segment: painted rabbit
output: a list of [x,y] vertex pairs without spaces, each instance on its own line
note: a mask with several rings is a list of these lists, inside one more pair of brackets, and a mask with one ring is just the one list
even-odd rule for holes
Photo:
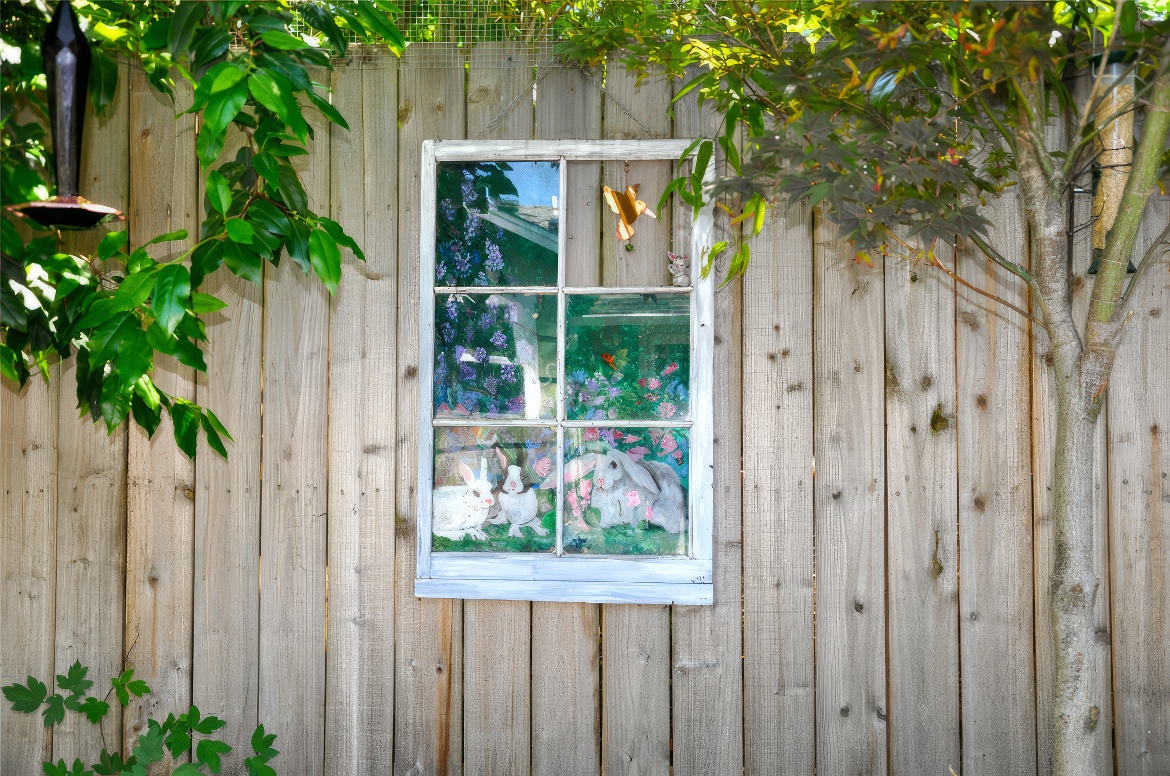
[[464,462],[457,463],[457,470],[464,481],[465,485],[444,486],[436,487],[433,492],[433,511],[432,530],[433,534],[455,540],[468,536],[481,541],[487,538],[480,528],[488,519],[495,500],[491,484],[487,480],[487,461],[481,457],[478,477]]
[[[537,497],[534,489],[525,490],[520,467],[511,464],[507,469],[507,475],[502,485],[499,499],[502,509],[501,514],[511,525],[508,532],[510,536],[522,537],[521,527],[527,527],[533,530],[537,535],[544,536],[550,532],[542,525],[537,515]],[[496,522],[504,522],[498,518]]]
[[636,525],[642,518],[672,533],[679,533],[683,527],[686,511],[686,496],[677,473],[668,465],[656,462],[636,462],[625,453],[617,450],[610,450],[597,462],[593,474],[594,486],[589,503],[600,511],[600,527],[606,528],[625,523]]

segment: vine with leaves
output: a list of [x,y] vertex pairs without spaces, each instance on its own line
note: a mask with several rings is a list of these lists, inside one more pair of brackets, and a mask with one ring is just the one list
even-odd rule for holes
[[[329,101],[325,88],[312,80],[313,68],[330,69],[332,56],[345,56],[350,40],[385,44],[400,55],[406,43],[393,22],[401,11],[391,2],[224,2],[134,3],[73,0],[94,51],[88,93],[97,112],[109,111],[117,86],[119,58],[140,65],[151,85],[174,98],[176,78],[190,83],[200,127],[195,148],[205,186],[205,217],[195,245],[175,258],[159,258],[158,245],[188,238],[186,229],[160,235],[138,246],[129,246],[127,231],[108,232],[92,257],[62,252],[59,233],[38,234],[19,228],[7,212],[1,225],[2,271],[0,286],[0,374],[22,387],[37,370],[47,378],[52,360],[75,357],[78,408],[112,432],[130,418],[153,436],[165,411],[171,418],[177,445],[192,457],[201,431],[212,449],[226,458],[229,434],[211,409],[161,391],[150,377],[159,353],[205,373],[202,348],[209,336],[202,316],[226,306],[222,300],[198,290],[212,273],[225,270],[247,281],[261,283],[265,261],[277,266],[285,255],[307,274],[312,272],[332,294],[340,281],[342,248],[364,261],[360,247],[338,223],[313,210],[292,160],[307,153],[315,140],[305,112],[314,109],[339,128],[349,130],[345,119]],[[0,38],[3,83],[0,116],[0,205],[47,199],[54,193],[52,153],[46,142],[48,114],[39,45],[50,9],[42,0],[7,9]],[[224,146],[233,126],[244,140],[240,148],[225,159]]]

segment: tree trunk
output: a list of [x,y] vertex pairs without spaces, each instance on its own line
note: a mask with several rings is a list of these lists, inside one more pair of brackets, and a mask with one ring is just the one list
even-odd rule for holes
[[1099,585],[1092,566],[1095,528],[1093,495],[1096,411],[1085,399],[1084,376],[1076,343],[1055,350],[1057,410],[1053,511],[1055,534],[1054,563],[1050,583],[1053,644],[1055,661],[1054,750],[1053,773],[1057,776],[1069,776],[1094,773],[1098,746],[1105,745],[1109,731],[1098,728],[1103,698],[1096,697],[1096,675],[1102,671],[1095,648],[1094,607]]

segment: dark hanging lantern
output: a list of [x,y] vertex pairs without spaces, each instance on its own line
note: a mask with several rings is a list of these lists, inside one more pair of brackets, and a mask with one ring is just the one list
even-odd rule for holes
[[51,131],[56,168],[57,196],[48,200],[9,206],[10,212],[29,219],[45,229],[89,229],[111,219],[124,220],[124,215],[114,208],[89,202],[78,194],[83,129],[91,56],[90,48],[69,0],[60,0],[41,43],[43,66],[46,75]]

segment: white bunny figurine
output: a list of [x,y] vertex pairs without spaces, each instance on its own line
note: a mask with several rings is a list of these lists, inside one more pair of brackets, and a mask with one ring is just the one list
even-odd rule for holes
[[521,527],[527,527],[533,530],[537,535],[544,536],[550,533],[543,526],[537,516],[537,500],[534,488],[525,490],[520,467],[515,465],[510,465],[499,498],[502,508],[501,515],[506,515],[506,519],[511,523],[508,534],[515,537],[522,537]]
[[487,480],[486,459],[481,458],[478,478],[464,462],[458,462],[456,467],[465,484],[460,485],[436,487],[433,492],[432,531],[434,535],[456,540],[469,536],[481,541],[487,538],[480,527],[489,519],[491,509],[495,502],[491,484]]

